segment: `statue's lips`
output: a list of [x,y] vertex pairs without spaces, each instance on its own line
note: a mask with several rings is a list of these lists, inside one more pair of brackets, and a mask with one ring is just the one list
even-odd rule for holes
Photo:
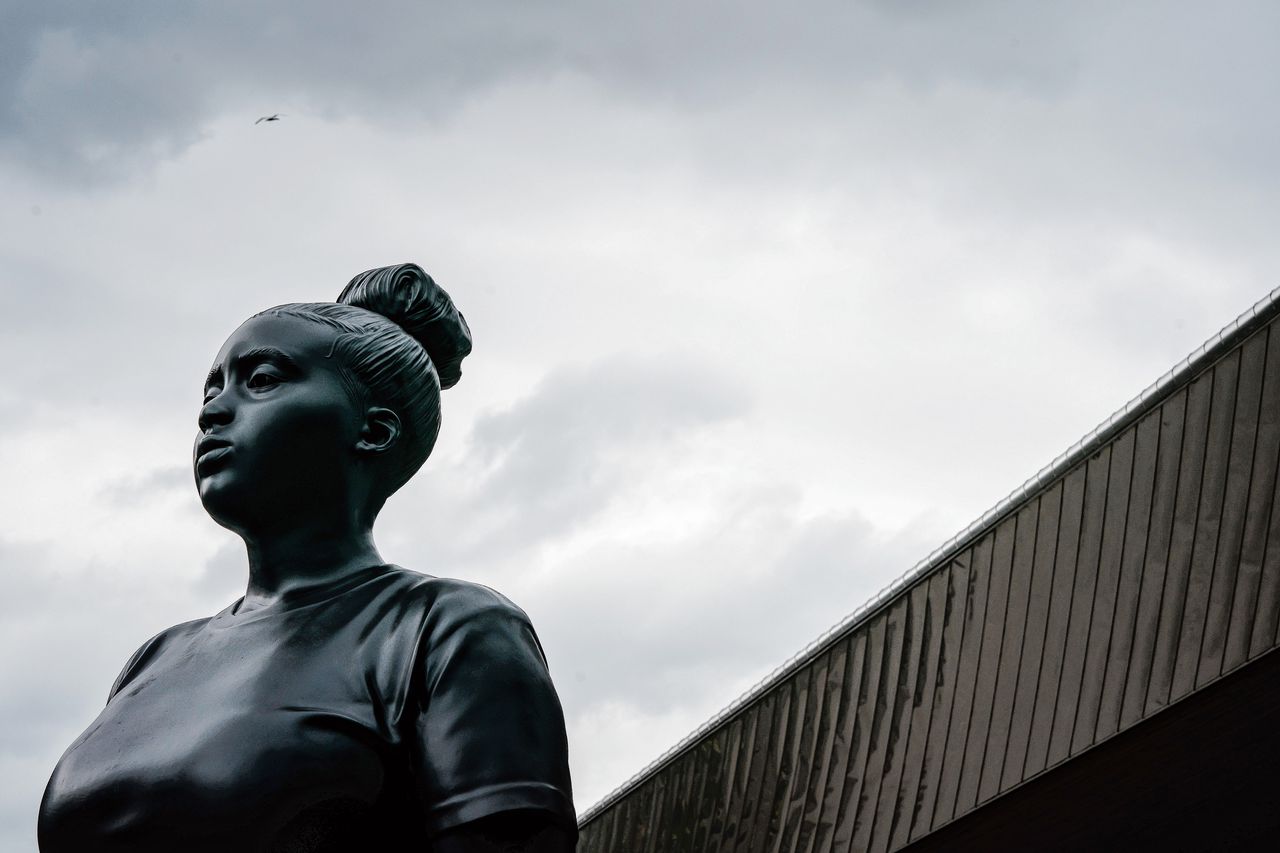
[[196,474],[203,475],[210,473],[222,464],[231,455],[233,448],[229,445],[225,444],[200,452],[196,460]]
[[196,442],[196,450],[195,454],[197,458],[217,449],[228,448],[232,446],[232,442],[225,438],[212,434],[208,434],[203,436]]

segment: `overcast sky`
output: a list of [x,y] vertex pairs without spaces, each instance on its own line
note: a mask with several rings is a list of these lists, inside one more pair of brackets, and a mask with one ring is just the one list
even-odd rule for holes
[[507,593],[533,616],[567,712],[577,804],[583,810],[986,509],[1277,284],[1280,255],[1280,7],[1266,2],[467,3],[382,2],[351,4],[74,2],[0,2],[0,849],[33,850],[38,797],[60,753],[95,716],[127,655],[164,626],[218,611],[244,591],[244,557],[237,540],[203,515],[188,469],[203,376],[223,340],[246,316],[276,303],[332,299],[356,271],[418,261],[452,293],[476,335],[461,384],[444,395],[444,429],[433,459],[387,507],[376,531],[385,558],[424,572],[479,580]]

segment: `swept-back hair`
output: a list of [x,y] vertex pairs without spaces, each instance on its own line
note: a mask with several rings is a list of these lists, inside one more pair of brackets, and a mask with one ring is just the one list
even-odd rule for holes
[[416,264],[404,264],[365,271],[352,279],[334,303],[293,303],[270,308],[257,315],[288,316],[318,322],[339,332],[329,356],[338,359],[340,376],[357,405],[380,405],[395,411],[404,429],[397,466],[393,468],[386,492],[387,497],[407,482],[431,454],[441,422],[440,391],[457,383],[462,359],[471,352],[472,340],[467,323],[446,292]]

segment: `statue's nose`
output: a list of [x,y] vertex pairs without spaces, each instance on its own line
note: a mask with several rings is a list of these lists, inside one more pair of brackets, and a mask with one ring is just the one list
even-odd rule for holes
[[198,427],[203,432],[207,432],[215,426],[229,423],[232,419],[232,410],[224,400],[226,394],[218,394],[213,397],[202,406],[198,418]]

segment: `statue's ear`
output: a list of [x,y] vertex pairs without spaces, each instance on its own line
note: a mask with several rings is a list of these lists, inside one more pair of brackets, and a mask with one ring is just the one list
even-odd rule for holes
[[356,448],[359,453],[380,454],[391,449],[397,443],[402,431],[401,422],[397,414],[390,409],[379,407],[370,407],[366,412],[365,419]]

